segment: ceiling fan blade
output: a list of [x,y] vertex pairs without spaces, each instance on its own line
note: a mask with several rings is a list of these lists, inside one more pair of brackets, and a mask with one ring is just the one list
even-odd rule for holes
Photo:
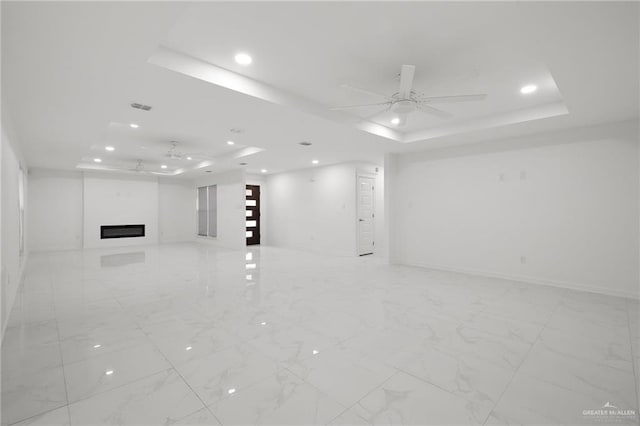
[[383,103],[365,104],[357,105],[345,106],[333,107],[329,109],[331,110],[346,110],[359,108],[364,107],[376,106],[385,105],[390,105],[390,102],[381,102]]
[[341,87],[347,89],[371,96],[381,98],[388,100],[392,99],[388,96],[368,90],[346,84],[342,84]]
[[411,94],[415,70],[415,65],[402,65],[400,77],[400,84],[399,93],[400,97],[405,98],[409,98]]
[[382,110],[367,116],[363,117],[362,118],[363,121],[369,121],[374,118],[390,110],[391,104],[388,104],[390,105],[386,108]]
[[479,101],[484,100],[487,96],[487,94],[473,94],[471,95],[463,95],[441,96],[434,96],[421,98],[419,102],[430,103],[451,103],[473,101]]
[[418,110],[425,113],[439,117],[444,119],[451,118],[453,115],[450,113],[422,104],[418,106]]

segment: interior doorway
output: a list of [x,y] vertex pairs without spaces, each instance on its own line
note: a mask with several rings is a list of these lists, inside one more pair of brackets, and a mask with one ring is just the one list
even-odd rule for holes
[[245,214],[246,218],[246,245],[255,245],[260,244],[260,185],[246,185],[246,210]]
[[375,179],[372,177],[358,175],[357,182],[357,238],[358,256],[366,255],[374,253],[374,223],[375,219],[374,204],[374,185]]

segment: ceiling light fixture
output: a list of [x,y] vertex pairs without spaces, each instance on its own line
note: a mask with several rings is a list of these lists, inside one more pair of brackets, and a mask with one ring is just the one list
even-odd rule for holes
[[106,146],[105,149],[106,151],[110,151],[111,152],[115,150],[116,149],[112,146]]
[[104,373],[107,375],[111,375],[115,372],[113,370],[109,370]]
[[237,63],[241,65],[248,65],[252,63],[252,57],[249,55],[245,53],[237,53],[234,58],[236,62]]
[[162,170],[163,169],[166,169],[167,167],[167,165],[163,165],[165,164],[161,165]]
[[396,125],[400,123],[400,119],[397,117],[396,117],[391,120],[391,123],[395,125]]
[[103,161],[99,158],[94,158],[93,161],[97,163],[99,163]]
[[229,141],[231,140],[227,141],[227,145],[233,145],[236,143],[233,141]]
[[262,174],[263,173],[267,173],[269,171],[266,169],[261,169]]
[[135,129],[139,128],[139,125],[135,123],[130,123],[129,125],[130,127]]
[[188,160],[192,160],[192,157],[188,156],[185,158]]
[[317,164],[320,162],[317,160],[312,160],[312,164]]
[[523,94],[529,94],[534,92],[537,90],[537,86],[532,84],[528,85],[526,85],[521,88],[520,91]]

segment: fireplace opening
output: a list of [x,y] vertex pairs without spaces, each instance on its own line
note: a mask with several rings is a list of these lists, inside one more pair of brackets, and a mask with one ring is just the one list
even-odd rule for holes
[[138,225],[102,225],[100,229],[100,233],[101,239],[120,238],[145,237],[145,226],[143,223]]

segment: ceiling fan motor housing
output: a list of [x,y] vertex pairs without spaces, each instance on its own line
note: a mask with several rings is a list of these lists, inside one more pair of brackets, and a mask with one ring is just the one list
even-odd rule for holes
[[406,99],[402,100],[395,101],[392,105],[391,109],[394,113],[399,114],[405,114],[413,111],[416,109],[416,105],[415,101]]

